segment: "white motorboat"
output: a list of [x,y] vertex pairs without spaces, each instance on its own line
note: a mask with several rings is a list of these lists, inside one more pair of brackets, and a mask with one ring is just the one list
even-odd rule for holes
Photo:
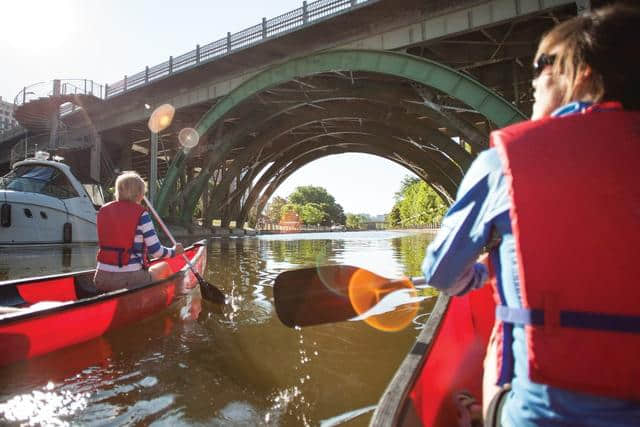
[[37,152],[34,158],[16,162],[9,173],[0,179],[0,245],[83,243],[97,243],[97,233],[96,226],[97,208],[105,202],[100,184],[88,182],[82,183],[71,171],[69,166],[60,162],[61,158],[49,159],[49,154],[45,152]]

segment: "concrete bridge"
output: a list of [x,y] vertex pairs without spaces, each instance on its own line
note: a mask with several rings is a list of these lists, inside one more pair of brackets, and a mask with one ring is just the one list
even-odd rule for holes
[[[532,99],[531,65],[539,37],[556,23],[590,7],[586,0],[319,0],[224,38],[131,74],[114,83],[100,86],[91,81],[55,81],[47,96],[38,96],[36,87],[26,87],[16,98],[16,117],[23,126],[0,140],[0,165],[4,168],[35,146],[62,154],[78,172],[110,185],[119,170],[135,169],[159,186],[154,200],[161,213],[184,225],[199,217],[206,224],[217,218],[225,228],[231,220],[242,225],[255,208],[259,213],[280,183],[298,169],[323,156],[348,152],[370,153],[399,163],[429,183],[446,200],[451,200],[463,175],[476,153],[487,147],[489,131],[522,120],[530,114]],[[152,109],[167,102],[177,109],[171,126],[155,135],[146,126]],[[200,143],[189,151],[178,143],[177,133],[188,126],[197,129]],[[149,166],[154,153],[158,159],[158,171]]]

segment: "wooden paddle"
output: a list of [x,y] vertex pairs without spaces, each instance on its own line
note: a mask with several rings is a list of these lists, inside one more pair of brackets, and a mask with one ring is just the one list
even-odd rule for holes
[[[184,253],[182,255],[185,261],[200,284],[201,292],[203,298],[211,302],[218,304],[224,304],[226,301],[226,297],[218,288],[204,280],[204,278],[198,273]],[[159,215],[145,195],[144,200],[154,217],[174,246],[176,245],[176,241],[167,227]]]
[[[425,284],[424,278],[406,279],[389,279],[358,267],[343,265],[329,265],[286,271],[278,275],[275,281],[273,290],[275,306],[277,314],[282,323],[289,327],[303,327],[343,321],[358,317],[358,313],[354,308],[349,296],[349,284],[357,273],[361,278],[364,271],[367,278],[375,282],[378,292],[377,297],[388,294],[395,290],[406,289],[408,281],[414,285],[421,285]],[[415,295],[424,294],[423,290],[415,290]],[[368,307],[373,307],[376,301],[372,301]]]

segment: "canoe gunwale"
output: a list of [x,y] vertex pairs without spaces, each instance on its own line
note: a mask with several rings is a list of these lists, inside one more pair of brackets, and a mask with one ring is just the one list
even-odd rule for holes
[[408,395],[420,374],[434,344],[434,339],[437,335],[444,320],[452,298],[440,293],[430,316],[415,342],[393,377],[382,396],[375,410],[369,426],[383,426],[398,425],[400,420],[404,417],[409,402]]

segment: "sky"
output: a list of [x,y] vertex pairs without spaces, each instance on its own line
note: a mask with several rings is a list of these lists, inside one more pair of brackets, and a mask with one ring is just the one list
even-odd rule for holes
[[[116,82],[143,69],[194,49],[197,44],[203,45],[261,22],[262,17],[272,18],[302,6],[302,0],[243,0],[234,2],[217,0],[133,0],[10,0],[2,3],[0,19],[0,95],[4,101],[12,102],[15,96],[26,86],[55,79],[90,79],[103,84]],[[403,177],[412,173],[394,163],[374,156],[361,154],[343,154],[322,158],[309,164],[290,176],[279,188],[275,194],[286,198],[298,185],[312,185],[324,187],[348,213],[384,214],[390,211]]]

